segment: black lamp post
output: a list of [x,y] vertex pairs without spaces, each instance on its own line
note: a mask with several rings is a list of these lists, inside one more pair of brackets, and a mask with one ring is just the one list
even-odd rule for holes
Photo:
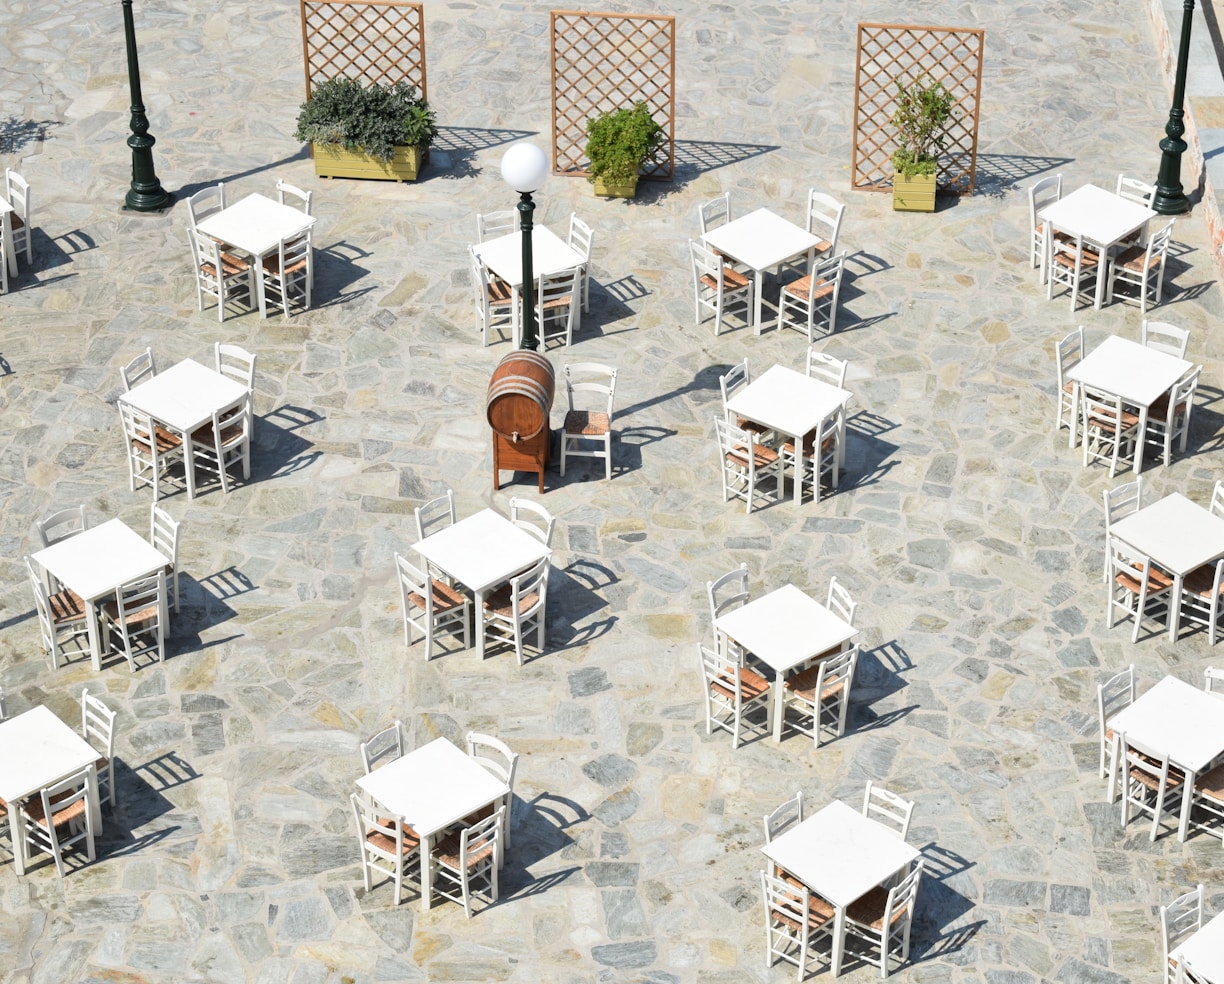
[[1189,205],[1180,180],[1181,158],[1188,146],[1182,138],[1185,131],[1183,106],[1194,5],[1194,0],[1184,0],[1182,26],[1174,86],[1173,101],[1165,131],[1166,137],[1159,144],[1162,154],[1156,186],[1151,205],[1156,212],[1168,215],[1180,214],[1188,210]]
[[125,209],[143,212],[159,211],[173,204],[173,197],[161,187],[154,168],[152,150],[156,139],[148,134],[149,124],[142,98],[131,0],[121,0],[123,10],[131,103],[130,136],[127,141],[132,153],[132,181],[125,198]]
[[522,327],[521,348],[534,351],[539,349],[539,341],[536,333],[532,241],[533,213],[535,206],[531,196],[542,184],[549,170],[548,160],[543,151],[531,143],[521,142],[511,146],[502,157],[501,167],[503,179],[521,196],[518,206],[522,239]]

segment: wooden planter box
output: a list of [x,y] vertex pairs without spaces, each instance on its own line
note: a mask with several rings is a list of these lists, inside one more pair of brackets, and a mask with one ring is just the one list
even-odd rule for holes
[[894,210],[902,211],[935,212],[936,176],[935,174],[906,177],[900,174],[894,174]]
[[422,150],[418,147],[396,147],[391,162],[384,162],[359,150],[350,150],[339,144],[312,144],[315,172],[318,177],[344,177],[383,180],[416,181],[422,162]]
[[635,197],[637,182],[637,178],[626,184],[607,184],[601,177],[594,177],[593,186],[595,195],[601,197],[610,197],[631,198]]

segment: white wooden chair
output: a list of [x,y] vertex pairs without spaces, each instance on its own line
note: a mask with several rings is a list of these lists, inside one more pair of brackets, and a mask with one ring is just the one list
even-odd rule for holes
[[219,181],[216,185],[207,187],[189,197],[187,203],[190,225],[193,231],[200,221],[220,212],[226,207],[225,202],[224,183]]
[[144,352],[133,359],[125,366],[120,367],[121,376],[125,391],[130,391],[132,387],[147,379],[152,378],[156,375],[156,366],[154,357],[150,348],[146,348]]
[[32,264],[32,194],[28,182],[16,171],[11,168],[6,168],[6,197],[13,210],[10,216],[10,227],[13,239],[12,247],[15,254],[25,251],[27,264]]
[[431,852],[431,862],[435,867],[434,892],[443,897],[462,904],[467,918],[472,917],[472,899],[480,899],[492,906],[498,899],[498,861],[502,856],[502,837],[505,809],[503,805],[485,819],[445,837]]
[[86,607],[83,599],[74,592],[65,589],[49,594],[40,575],[36,570],[32,558],[26,555],[25,560],[35,604],[36,616],[38,620],[43,649],[48,654],[53,669],[59,669],[63,643],[88,636]]
[[129,466],[129,489],[134,492],[138,485],[148,485],[153,489],[154,501],[159,497],[163,481],[181,488],[186,488],[185,479],[171,474],[171,467],[184,464],[184,450],[182,437],[154,423],[151,417],[120,400],[118,404]]
[[1175,828],[1179,823],[1185,776],[1179,768],[1171,765],[1167,750],[1162,753],[1151,747],[1137,742],[1122,732],[1118,732],[1116,738],[1118,745],[1117,758],[1121,769],[1122,791],[1121,824],[1124,829],[1129,822],[1132,806],[1139,813],[1149,814],[1153,817],[1148,840],[1154,842],[1163,816],[1170,813]]
[[441,579],[433,578],[415,566],[403,556],[397,553],[395,559],[403,609],[405,644],[412,646],[412,630],[417,628],[425,637],[425,660],[431,659],[434,641],[438,633],[445,631],[455,635],[462,635],[465,649],[470,646],[470,621],[471,603],[467,595]]
[[276,183],[277,200],[280,204],[298,208],[307,215],[311,215],[313,192],[303,190],[282,180],[278,179]]
[[65,877],[64,849],[85,842],[87,861],[95,861],[95,833],[89,793],[88,770],[83,770],[42,789],[38,796],[29,798],[20,808],[21,820],[24,826],[27,847],[41,850],[52,855],[57,871],[61,878]]
[[1182,580],[1181,621],[1207,626],[1209,633],[1209,644],[1214,645],[1217,639],[1221,610],[1221,593],[1224,588],[1221,577],[1224,570],[1224,560],[1218,560],[1193,570]]
[[1171,606],[1177,602],[1171,597],[1173,581],[1168,575],[1152,567],[1150,558],[1111,538],[1107,548],[1110,566],[1109,592],[1107,602],[1107,627],[1112,628],[1118,612],[1134,620],[1132,642],[1137,642],[1143,618],[1159,619],[1162,615],[1166,617]]
[[193,227],[186,230],[191,248],[196,279],[198,308],[203,313],[205,295],[217,299],[217,314],[219,323],[224,320],[226,304],[244,302],[248,311],[256,300],[253,288],[253,271],[249,261],[224,250],[218,242],[201,234]]
[[826,603],[826,607],[848,624],[854,626],[856,613],[858,605],[853,599],[850,593],[838,580],[834,574],[830,579]]
[[[508,745],[496,737],[472,731],[466,734],[467,754],[508,787],[508,793],[492,806],[486,807],[464,820],[467,825],[484,820],[501,808],[503,819],[503,828],[499,845],[502,854],[510,848],[514,783],[519,755],[511,750]],[[500,856],[497,860],[499,868],[503,860]]]
[[36,528],[43,547],[48,547],[55,543],[68,539],[88,529],[88,525],[84,505],[56,511],[36,521]]
[[1150,207],[1152,198],[1155,192],[1155,185],[1136,178],[1130,177],[1123,172],[1118,175],[1115,193],[1122,198],[1145,206]]
[[573,334],[581,304],[581,267],[577,267],[548,275],[542,275],[538,277],[535,299],[537,323],[541,348],[546,349],[549,341],[560,339],[566,348],[572,344]]
[[837,738],[844,734],[848,711],[851,688],[859,650],[858,644],[791,677],[784,682],[783,696],[784,712],[786,708],[794,708],[799,712],[791,723],[797,730],[812,737],[816,747],[820,746],[823,731],[828,730]]
[[150,530],[149,540],[151,545],[168,560],[165,570],[168,590],[173,603],[175,614],[179,612],[179,581],[177,547],[180,524],[154,502],[151,507]]
[[700,231],[703,236],[712,230],[727,224],[730,220],[729,191],[723,194],[699,205],[699,215]]
[[1176,984],[1213,984],[1213,982],[1204,976],[1199,974],[1195,967],[1191,965],[1190,961],[1183,956],[1178,962],[1174,972]]
[[754,434],[759,441],[768,443],[774,434],[771,430],[755,422],[731,413],[727,406],[728,400],[732,398],[736,391],[750,384],[751,380],[748,361],[746,357],[742,362],[734,366],[719,378],[724,413],[728,423]]
[[709,606],[710,618],[716,645],[721,650],[736,644],[729,640],[724,644],[723,634],[714,624],[721,615],[742,607],[750,601],[749,577],[747,563],[742,563],[737,567],[706,583],[707,598]]
[[568,408],[561,429],[561,449],[560,474],[564,477],[568,457],[604,458],[606,480],[612,478],[612,463],[613,411],[617,373],[616,367],[596,363],[565,364],[564,373]]
[[[1218,764],[1211,769],[1196,777],[1192,790],[1191,804],[1190,825],[1220,839],[1224,847],[1224,764]],[[1197,817],[1204,812],[1210,820],[1201,820]]]
[[1102,258],[1099,253],[1084,244],[1082,237],[1070,237],[1055,230],[1049,245],[1049,259],[1047,275],[1047,300],[1053,299],[1055,285],[1065,286],[1069,289],[1070,309],[1074,314],[1082,294],[1088,296],[1092,304],[1096,300],[1089,287],[1090,282],[1095,290],[1095,278],[1102,275]]
[[801,790],[797,790],[792,798],[785,801],[769,813],[763,816],[764,841],[767,845],[783,833],[802,822],[804,818],[803,803],[803,798]]
[[797,885],[761,870],[760,876],[765,913],[767,937],[766,968],[770,971],[778,959],[794,964],[798,971],[796,980],[802,982],[807,975],[809,961],[815,959],[814,944],[824,937],[832,937],[835,914],[833,908],[801,884]]
[[791,327],[806,331],[809,345],[814,341],[814,332],[818,330],[827,335],[836,330],[838,300],[846,255],[844,251],[835,255],[818,256],[813,268],[806,276],[784,285],[779,295],[777,328]]
[[1109,554],[1110,532],[1113,523],[1138,511],[1142,506],[1142,476],[1137,476],[1134,481],[1126,483],[1115,488],[1102,490],[1105,522],[1105,548],[1102,581],[1107,582],[1110,574]]
[[214,355],[215,371],[244,385],[249,394],[253,394],[257,355],[236,344],[216,342],[214,346]]
[[1170,903],[1160,907],[1160,916],[1163,950],[1165,959],[1163,980],[1168,984],[1173,984],[1178,966],[1178,961],[1173,955],[1173,950],[1197,931],[1202,928],[1204,912],[1204,886],[1200,883],[1195,889],[1179,896]]
[[536,631],[536,647],[542,651],[545,645],[547,588],[551,563],[546,556],[532,567],[510,579],[483,600],[483,615],[485,630],[512,642],[520,667],[524,662],[524,636],[534,627]]
[[862,815],[879,823],[897,833],[902,840],[906,840],[915,804],[868,780],[865,789],[862,810]]
[[476,215],[477,225],[477,242],[479,243],[495,237],[499,237],[516,231],[518,227],[517,212],[512,209],[480,214]]
[[714,335],[720,334],[726,317],[738,310],[746,323],[752,322],[751,308],[753,295],[751,276],[741,273],[726,265],[720,256],[700,243],[690,240],[689,245],[694,287],[695,322],[699,327],[704,320],[702,313],[703,308],[714,314]]
[[406,822],[404,817],[389,813],[354,792],[350,800],[357,832],[365,890],[368,894],[372,890],[374,877],[385,876],[393,880],[395,901],[398,906],[403,900],[403,888],[409,872],[419,870],[421,840]]
[[132,671],[136,670],[137,657],[154,654],[159,663],[165,660],[165,634],[167,622],[166,579],[164,569],[153,575],[126,583],[116,589],[114,599],[107,601],[98,608],[99,619],[104,635],[107,652],[118,651],[126,658]]
[[1067,378],[1068,371],[1075,367],[1084,358],[1084,348],[1083,325],[1064,336],[1056,345],[1057,382],[1056,405],[1056,431],[1065,426],[1076,435],[1080,426],[1076,383]]
[[1139,415],[1126,407],[1120,396],[1080,386],[1081,422],[1083,441],[1083,466],[1087,466],[1090,460],[1108,462],[1110,466],[1110,479],[1114,478],[1120,461],[1132,459],[1139,436]]
[[[830,490],[836,490],[840,478],[841,442],[845,430],[844,407],[838,407],[823,420],[816,430],[804,435],[800,446],[803,455],[802,469],[799,479],[802,487],[811,489],[814,503],[820,502],[822,489],[827,484]],[[793,470],[796,457],[796,441],[788,437],[778,448],[782,463],[782,471]]]
[[[1167,256],[1174,224],[1175,218],[1149,236],[1145,244],[1139,243],[1128,246],[1109,259],[1108,287],[1111,298],[1138,305],[1144,314],[1149,306],[1159,305],[1162,298]],[[1117,284],[1125,284],[1134,288],[1134,293],[1116,293]]]
[[82,736],[100,756],[94,763],[100,792],[105,787],[106,796],[112,809],[116,806],[116,793],[113,764],[114,752],[114,722],[117,714],[97,697],[91,696],[87,688],[81,692]]
[[[745,500],[745,511],[750,513],[754,503],[759,499],[765,502],[779,501],[784,489],[784,482],[781,470],[782,458],[779,451],[759,443],[754,435],[747,431],[731,425],[722,417],[715,417],[714,423],[718,445],[724,502],[734,496]],[[776,481],[772,494],[760,486],[761,480],[771,477]]]
[[447,488],[444,494],[428,501],[415,508],[414,513],[418,538],[418,542],[435,532],[453,525],[456,519],[453,490]]
[[707,734],[711,734],[715,727],[731,733],[733,749],[738,747],[744,728],[746,713],[755,710],[767,710],[770,697],[769,682],[758,673],[742,665],[741,651],[737,648],[725,654],[699,643],[698,647],[702,665]]
[[512,497],[509,502],[511,522],[531,535],[550,548],[556,520],[545,506],[533,501],[519,497]]
[[507,283],[491,276],[473,247],[469,245],[469,266],[474,294],[474,304],[477,326],[481,333],[482,345],[488,346],[490,333],[495,329],[509,328],[512,337],[514,333],[515,309],[513,292]]
[[262,258],[262,295],[260,299],[261,314],[266,315],[266,308],[271,303],[282,310],[286,317],[291,317],[299,303],[302,311],[310,310],[313,285],[313,263],[312,230],[308,229],[290,240],[281,240],[276,252]]
[[1028,200],[1030,224],[1030,266],[1040,270],[1040,282],[1045,284],[1047,275],[1046,263],[1045,224],[1038,216],[1038,212],[1061,198],[1061,174],[1055,174],[1032,183],[1028,189]]
[[[1102,779],[1116,775],[1113,757],[1115,746],[1115,735],[1111,723],[1112,717],[1135,701],[1135,669],[1132,663],[1127,669],[1114,674],[1097,686],[1097,702],[1100,750],[1099,775]],[[1111,777],[1110,802],[1115,798]]]
[[1171,391],[1164,394],[1150,405],[1144,437],[1145,446],[1155,446],[1159,451],[1164,466],[1171,464],[1174,441],[1177,445],[1178,452],[1184,454],[1187,444],[1196,390],[1203,367],[1199,365],[1188,371],[1174,386]]
[[905,877],[890,889],[880,885],[847,907],[845,921],[845,931],[848,937],[856,938],[878,948],[878,959],[867,956],[863,958],[880,968],[880,977],[886,979],[890,971],[890,963],[895,958],[901,966],[908,960],[913,912],[925,859],[919,858]]
[[818,260],[821,254],[831,256],[836,254],[840,228],[846,206],[827,193],[818,192],[814,189],[809,189],[806,216],[806,231],[819,237],[821,241],[816,248]]
[[806,370],[806,375],[810,378],[818,379],[838,388],[844,388],[848,365],[848,361],[817,350],[810,344],[807,351]]
[[1141,323],[1141,335],[1140,342],[1143,346],[1184,359],[1188,346],[1190,331],[1170,323],[1144,319]]
[[396,760],[405,754],[405,735],[402,722],[397,718],[393,724],[379,731],[366,741],[358,743],[365,775],[369,775],[379,764]]
[[198,429],[190,435],[193,467],[217,474],[223,490],[227,495],[231,489],[230,470],[240,464],[244,482],[250,478],[251,412],[251,397],[245,393],[241,398],[228,406],[214,411],[211,422]]
[[569,247],[583,256],[583,262],[579,269],[582,292],[582,311],[589,311],[590,267],[594,236],[592,228],[576,216],[576,213],[571,213],[569,230],[567,240]]

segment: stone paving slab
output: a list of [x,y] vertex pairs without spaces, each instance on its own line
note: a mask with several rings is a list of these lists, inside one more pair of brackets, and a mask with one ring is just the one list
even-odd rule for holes
[[[869,777],[917,801],[911,838],[928,860],[906,981],[1123,982],[1160,974],[1158,904],[1203,880],[1212,913],[1224,906],[1224,863],[1214,838],[1148,840],[1140,823],[1121,830],[1096,773],[1095,684],[1132,661],[1144,688],[1168,672],[1196,683],[1216,657],[1202,632],[1141,638],[1103,626],[1101,493],[1113,483],[1052,432],[1055,340],[1081,322],[1093,343],[1114,331],[1138,338],[1136,308],[1070,311],[1065,297],[1048,303],[1027,263],[1026,184],[1053,168],[1069,188],[1147,167],[1167,99],[1147,20],[1128,4],[933,5],[922,18],[988,29],[978,194],[928,216],[894,215],[886,197],[848,190],[855,23],[896,19],[894,7],[835,3],[677,4],[678,181],[647,186],[633,203],[594,200],[583,181],[550,177],[537,217],[561,230],[574,210],[596,229],[592,307],[566,360],[618,365],[618,472],[609,483],[596,463],[549,475],[544,502],[558,518],[546,651],[520,669],[509,651],[449,650],[429,663],[404,644],[391,557],[415,539],[411,508],[450,486],[462,516],[536,491],[528,478],[494,492],[483,400],[490,372],[509,346],[476,344],[464,257],[477,212],[510,206],[497,166],[506,141],[548,127],[546,4],[426,4],[430,92],[445,130],[425,180],[413,186],[318,179],[290,133],[301,94],[299,25],[295,6],[144,4],[135,12],[159,178],[180,194],[223,179],[234,198],[285,180],[316,191],[316,307],[293,320],[196,311],[180,206],[164,217],[125,216],[127,99],[118,6],[6,7],[1,156],[36,188],[36,263],[0,301],[0,681],[14,713],[43,702],[69,722],[85,685],[118,709],[118,808],[107,816],[98,862],[60,879],[44,864],[20,879],[0,864],[0,947],[6,980],[195,982],[552,981],[782,981],[793,969],[765,969],[758,888],[760,817],[799,788],[813,810],[836,798],[856,803]],[[163,500],[182,525],[183,602],[164,665],[93,673],[85,659],[52,674],[40,649],[21,557],[35,546],[34,519],[70,503],[144,529],[150,494],[128,492],[116,410],[120,366],[148,344],[161,364],[207,356],[216,339],[258,352],[253,481],[231,492]],[[812,184],[848,201],[843,240],[852,253],[839,331],[819,347],[851,361],[847,385],[855,394],[843,489],[818,505],[783,502],[750,514],[720,498],[710,417],[719,410],[718,375],[735,362],[803,364],[802,336],[694,326],[686,249],[700,202],[729,189],[737,213],[765,204],[797,219]],[[501,902],[466,921],[454,904],[393,906],[389,885],[363,891],[347,798],[360,767],[357,743],[398,716],[415,744],[477,730],[498,734],[522,755]],[[791,581],[821,596],[834,573],[858,599],[863,648],[847,735],[816,750],[799,736],[731,745],[704,732],[696,643],[708,634],[704,582],[745,561],[757,594]],[[1192,328],[1190,358],[1206,365],[1189,456],[1143,474],[1153,495],[1178,489],[1205,503],[1219,474],[1221,349],[1210,329],[1221,312],[1206,227],[1198,214],[1179,220],[1163,318]],[[846,980],[875,980],[875,969],[850,961]]]

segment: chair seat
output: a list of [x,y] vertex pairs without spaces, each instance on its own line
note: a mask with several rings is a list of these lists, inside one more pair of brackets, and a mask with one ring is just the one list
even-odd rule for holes
[[[461,845],[460,835],[452,832],[440,842],[433,850],[433,856],[443,863],[453,869],[460,869],[462,864],[460,855]],[[480,850],[468,855],[467,866],[472,869],[491,857],[494,851],[494,844],[488,844]]]
[[[466,600],[464,595],[452,586],[434,578],[431,582],[432,604],[435,613],[443,612],[462,607]],[[420,594],[416,592],[409,592],[409,598],[415,606],[422,609],[426,608],[426,599]]]
[[487,290],[487,295],[490,302],[497,304],[509,304],[513,299],[512,292],[509,284],[501,280],[492,280],[488,283]]
[[[756,468],[762,468],[770,466],[778,460],[779,454],[777,450],[758,444],[754,444],[753,448]],[[741,445],[736,445],[726,456],[728,463],[741,467],[747,467],[749,450]]]
[[[769,690],[769,681],[752,670],[745,668],[740,669],[740,688],[743,700],[750,700],[760,696]],[[725,674],[716,679],[711,681],[711,686],[716,692],[729,699],[735,699],[735,691],[734,678],[729,674]]]
[[[877,930],[882,930],[889,892],[887,888],[877,886],[849,906],[847,910],[847,918],[857,924]],[[892,923],[896,923],[906,915],[905,907],[901,907],[893,913]]]
[[[1206,599],[1210,599],[1214,588],[1215,570],[1215,564],[1206,564],[1188,573],[1183,580],[1183,590],[1187,593],[1198,595]],[[1221,584],[1221,595],[1224,596],[1224,584]]]
[[[159,613],[157,605],[155,604],[128,615],[126,621],[130,624],[135,624],[156,619]],[[115,601],[111,600],[104,603],[101,607],[102,612],[111,620],[116,620],[120,617],[118,607]]]
[[[803,436],[802,447],[803,454],[808,457],[814,455],[816,432],[812,430]],[[821,444],[821,451],[827,453],[835,447],[836,437],[830,434]],[[783,452],[793,455],[795,451],[795,443],[792,437],[780,445]]]
[[[1088,422],[1089,426],[1107,432],[1115,432],[1118,424],[1113,420],[1095,416],[1091,416]],[[1139,423],[1139,415],[1124,408],[1121,415],[1121,424],[1123,428],[1128,430],[1137,427]]]
[[[1114,267],[1121,267],[1136,273],[1142,273],[1146,254],[1146,247],[1142,245],[1135,245],[1122,250],[1114,259]],[[1157,268],[1163,260],[1163,255],[1152,256],[1151,269]]]
[[597,411],[571,410],[566,413],[563,425],[563,429],[566,434],[586,436],[602,436],[610,431],[610,420],[607,413]]
[[[1164,393],[1152,403],[1149,409],[1149,421],[1155,421],[1162,424],[1167,419],[1169,407],[1170,393]],[[1184,402],[1175,407],[1175,419],[1179,418],[1185,414],[1187,407]]]
[[[164,454],[181,448],[183,442],[180,436],[169,431],[159,425],[155,425],[154,432],[158,454]],[[140,451],[147,452],[149,445],[148,434],[131,439],[133,447]]]
[[[1163,592],[1172,586],[1172,578],[1160,571],[1152,568],[1149,573],[1147,588],[1148,594]],[[1119,572],[1115,578],[1116,584],[1137,595],[1143,587],[1137,576],[1132,576],[1124,572]],[[1142,567],[1138,566],[1133,569],[1140,575],[1142,574]]]
[[48,606],[54,623],[60,623],[77,620],[85,617],[85,601],[73,591],[65,589],[48,597]]
[[[729,267],[723,267],[723,292],[736,291],[750,287],[751,279]],[[700,279],[703,285],[712,290],[718,290],[717,278],[705,273]]]
[[[76,799],[69,805],[63,809],[54,812],[51,819],[54,826],[59,827],[67,823],[83,818],[86,811],[86,801],[84,797]],[[48,827],[47,821],[41,796],[34,796],[27,802],[22,811],[28,819],[44,828]]]
[[1224,763],[1197,777],[1194,786],[1194,790],[1209,798],[1224,803]]
[[[396,841],[394,837],[379,830],[372,830],[366,833],[366,841],[377,849],[389,854],[394,854]],[[407,824],[403,824],[403,854],[408,854],[420,848],[421,841],[416,831]]]
[[[810,930],[822,928],[834,918],[834,910],[815,895],[809,895],[808,923]],[[794,918],[790,910],[772,908],[771,916],[789,927],[793,932],[798,933],[802,928],[800,920]],[[801,904],[798,897],[794,899],[796,906]]]
[[[812,283],[812,276],[808,275],[786,285],[784,289],[785,293],[800,299],[806,299]],[[816,286],[813,292],[813,299],[825,298],[832,293],[836,285],[826,280],[821,279],[816,282]]]
[[[213,426],[209,423],[199,428],[191,434],[191,439],[194,443],[213,446],[217,443]],[[222,430],[220,443],[223,447],[243,436],[243,426],[239,424]]]
[[[1100,261],[1100,255],[1087,248],[1083,248],[1080,263],[1081,270],[1097,266]],[[1053,258],[1054,263],[1069,270],[1074,270],[1076,258],[1073,254],[1063,253],[1056,253]]]
[[19,216],[13,213],[10,217],[10,228],[15,232],[24,227],[25,224],[23,219]]
[[[812,704],[816,703],[816,695],[815,691],[819,678],[821,667],[819,663],[795,675],[785,682],[785,689],[797,695]],[[820,695],[820,700],[825,700],[839,693],[845,687],[845,678],[841,677],[826,686]]]
[[[1130,779],[1138,782],[1152,791],[1158,791],[1160,784],[1160,777],[1138,768],[1133,767],[1128,770]],[[1173,789],[1183,785],[1185,778],[1184,773],[1170,766],[1166,782],[1166,789]],[[1160,763],[1147,759],[1151,764],[1159,767]]]
[[495,811],[495,804],[489,804],[461,819],[460,824],[463,826],[471,826],[492,816]]
[[769,433],[771,429],[756,422],[743,417],[737,417],[736,422],[736,426],[751,433],[759,435]]
[[[513,591],[508,583],[501,586],[485,599],[483,605],[484,609],[494,614],[508,619],[513,618]],[[519,599],[519,613],[522,614],[528,611],[537,603],[539,596],[537,592],[532,592]]]
[[[224,252],[221,255],[221,263],[224,275],[228,277],[243,273],[250,269],[250,263],[230,253]],[[211,277],[217,277],[216,268],[211,262],[201,263],[201,268],[205,274]]]
[[[271,274],[280,275],[279,256],[268,256],[263,259],[262,264],[265,271]],[[284,271],[286,275],[292,274],[306,269],[307,261],[304,256],[296,261],[287,265]]]

